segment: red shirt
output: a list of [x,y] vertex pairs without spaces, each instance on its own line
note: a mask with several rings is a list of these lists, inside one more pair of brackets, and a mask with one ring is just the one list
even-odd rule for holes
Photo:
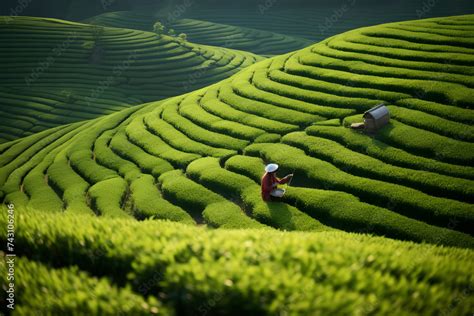
[[290,178],[286,178],[280,179],[276,177],[275,173],[270,173],[266,172],[262,177],[261,182],[261,189],[262,199],[265,201],[270,201],[271,198],[270,193],[271,193],[273,189],[275,189],[277,184],[284,184],[288,182]]

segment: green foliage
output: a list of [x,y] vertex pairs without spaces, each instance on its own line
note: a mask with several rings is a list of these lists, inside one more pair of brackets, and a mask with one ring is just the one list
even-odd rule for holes
[[[0,87],[0,115],[5,119],[0,129],[0,142],[20,138],[53,127],[91,119],[122,110],[147,102],[159,100],[201,88],[226,78],[263,58],[248,52],[190,43],[183,36],[174,38],[167,35],[163,25],[157,23],[153,34],[152,26],[156,18],[148,25],[147,31],[73,23],[61,20],[21,16],[1,25],[0,41],[4,43],[0,79],[10,84]],[[208,64],[215,64],[205,72],[201,70]],[[192,50],[199,50],[201,54],[195,55]],[[29,43],[28,49],[24,48]]]
[[[202,156],[208,155],[218,157],[223,157],[231,155],[236,152],[228,149],[217,148],[194,140],[171,124],[160,118],[152,116],[145,118],[145,124],[153,133],[159,137],[171,147],[179,150],[183,152],[193,153]],[[193,129],[199,129],[199,127],[191,124],[189,127]],[[182,127],[186,129],[186,125]]]
[[272,120],[238,109],[237,109],[217,98],[218,94],[218,90],[211,87],[206,92],[206,93],[201,100],[201,106],[207,111],[217,116],[232,121],[236,121],[249,126],[259,128],[271,133],[284,133],[297,130],[297,126]]
[[313,125],[326,126],[340,126],[341,124],[341,123],[340,119],[329,119],[331,120],[322,121],[314,123]]
[[[135,293],[128,287],[120,288],[113,284],[106,278],[96,278],[74,267],[55,269],[49,266],[22,258],[17,258],[15,262],[15,315],[31,315],[39,313],[47,315],[116,315],[120,314],[141,315],[172,315],[171,311],[163,306],[154,298],[146,299]],[[3,275],[7,274],[7,267],[2,259],[0,270]]]
[[303,131],[284,135],[282,142],[289,145],[300,148],[313,157],[317,157],[327,161],[351,174],[358,175],[404,185],[435,195],[449,197],[459,200],[470,201],[474,195],[474,182],[469,180],[445,176],[429,172],[409,169],[393,166],[377,159],[350,150],[336,142],[319,137],[308,136]]
[[254,140],[255,143],[276,143],[280,141],[281,135],[272,133],[267,133],[261,135]]
[[126,196],[128,190],[126,181],[119,177],[115,177],[97,183],[92,186],[91,187],[88,192],[91,198],[91,203],[100,215],[107,217],[123,217],[127,218],[131,216],[122,210],[122,204]]
[[61,211],[63,208],[63,203],[60,197],[56,193],[49,185],[45,185],[47,178],[44,174],[39,168],[27,174],[24,180],[24,190],[29,193],[30,199],[28,203],[28,207],[41,211],[48,212],[52,212]]
[[[0,198],[14,203],[20,225],[15,240],[20,260],[38,262],[29,272],[47,275],[37,281],[24,277],[32,300],[18,299],[27,314],[37,308],[51,314],[117,314],[117,300],[131,300],[124,311],[130,314],[151,313],[157,298],[178,314],[290,315],[311,314],[468,314],[473,304],[465,293],[472,282],[472,250],[451,248],[474,248],[472,203],[474,174],[472,142],[473,69],[470,17],[438,19],[365,28],[335,36],[303,50],[264,61],[229,78],[234,73],[262,58],[248,53],[192,44],[179,38],[119,28],[98,28],[84,33],[82,24],[54,21],[56,33],[50,37],[51,20],[17,17],[9,27],[20,41],[8,42],[3,53],[9,68],[0,75],[11,86],[0,89],[1,113],[7,123],[0,128],[0,141],[78,120],[84,121],[43,132],[0,146]],[[54,44],[74,29],[80,36],[37,80],[29,95],[14,86],[25,81],[25,72],[36,66],[36,59],[46,58],[52,51],[42,44],[17,55],[16,50],[34,35],[36,42]],[[280,164],[279,175],[296,172],[284,198],[270,202],[262,201],[260,184],[264,164],[272,162]],[[340,126],[362,120],[362,112],[382,101],[389,105],[392,122],[373,136]],[[84,42],[99,39],[108,56],[97,70],[76,61],[85,59]],[[124,62],[124,52],[135,54],[125,74],[115,74],[106,90],[91,96],[113,67]],[[78,297],[69,293],[46,307],[39,307],[40,296],[59,287],[76,287]],[[195,91],[169,100],[133,107],[129,106],[174,95],[178,92]],[[99,292],[83,293],[82,278],[85,285],[106,282]],[[190,38],[209,36],[209,28],[189,33]],[[94,306],[83,301],[96,293],[102,296]],[[62,73],[82,70],[71,82]],[[266,34],[263,41],[270,47],[273,36]],[[249,42],[241,41],[243,46],[256,42],[254,32]],[[190,25],[196,21],[174,21],[179,25]],[[156,31],[166,33],[164,26],[156,25]],[[91,118],[123,109],[99,119]],[[0,217],[0,225],[6,225],[6,217]],[[134,20],[151,28],[150,22]],[[338,229],[366,234],[344,233]],[[399,242],[389,238],[416,242]]]
[[182,42],[186,42],[187,40],[187,34],[183,33],[180,33],[178,36],[178,37]]
[[86,192],[90,185],[71,168],[64,153],[62,155],[58,155],[58,158],[51,164],[47,170],[48,178],[51,184],[59,190],[62,194],[62,198],[65,203],[66,209],[77,212],[93,214],[93,212],[86,202]]
[[[22,215],[26,218],[16,237],[19,255],[29,252],[35,253],[37,260],[52,261],[51,253],[62,253],[54,258],[55,264],[66,265],[72,262],[90,274],[125,278],[136,293],[164,297],[163,303],[181,314],[196,314],[205,309],[211,314],[278,314],[285,311],[291,314],[352,312],[366,310],[379,314],[409,313],[425,313],[436,314],[451,305],[454,314],[467,314],[473,307],[473,301],[463,294],[473,281],[473,250],[445,248],[341,232],[293,233],[262,230],[258,231],[206,230],[174,223],[147,221],[139,223],[115,219],[98,219],[87,216],[58,215],[54,216],[30,212]],[[39,289],[47,284],[55,291],[73,289],[77,292],[90,284],[94,294],[105,293],[97,296],[109,303],[102,308],[113,311],[115,298],[120,296],[121,307],[125,301],[139,302],[140,298],[124,289],[118,294],[110,287],[97,287],[95,281],[85,281],[83,274],[67,273],[67,277],[54,269],[29,270],[17,282],[29,286],[28,292],[18,291],[19,295],[28,294],[38,297]],[[456,297],[465,297],[462,304],[450,305]],[[68,282],[63,282],[52,276],[57,273]],[[89,304],[79,304],[74,308],[87,308]],[[6,217],[0,217],[0,225],[5,225]],[[38,238],[49,243],[37,243]],[[18,271],[24,271],[22,263]],[[57,280],[54,287],[51,280]],[[30,273],[36,271],[45,273]]]
[[153,24],[153,32],[154,32],[160,37],[163,33],[164,35],[165,28],[163,24],[159,21],[158,21]]
[[122,157],[126,159],[126,161],[131,161],[136,164],[139,168],[145,172],[150,173],[155,177],[158,177],[165,172],[172,170],[173,168],[171,164],[165,160],[150,154],[146,152],[140,147],[130,142],[125,134],[124,130],[119,130],[113,137],[110,143],[111,149]]
[[437,225],[447,227],[453,218],[458,218],[459,222],[453,228],[460,231],[469,232],[471,223],[474,223],[474,216],[471,210],[470,204],[444,198],[430,196],[417,190],[402,186],[352,175],[339,169],[327,162],[306,155],[303,151],[284,144],[255,144],[246,148],[245,153],[261,157],[268,161],[273,161],[287,168],[296,170],[301,177],[306,179],[308,185],[315,187],[343,191],[356,195],[373,204],[389,208],[404,215]]
[[177,150],[170,146],[159,137],[150,132],[144,125],[143,121],[143,117],[137,117],[127,125],[126,130],[127,136],[132,143],[139,146],[152,155],[162,158],[166,160],[175,166],[183,167],[192,161],[200,157],[199,155],[195,154],[187,153]]
[[242,205],[251,216],[260,222],[278,228],[285,230],[294,230],[313,231],[326,230],[328,228],[291,205],[278,202],[266,202],[262,200],[259,186],[249,178],[226,170],[220,167],[218,160],[214,158],[205,158],[195,161],[189,165],[187,171],[191,176],[196,177],[198,181],[218,192],[222,194],[226,194],[228,198],[237,198]]
[[197,125],[183,117],[179,113],[176,104],[165,103],[163,112],[162,119],[167,122],[187,136],[201,143],[211,146],[233,150],[243,149],[250,142],[222,134],[210,131]]
[[[340,128],[320,126],[310,126],[305,131],[310,135],[322,137],[334,140],[345,146],[357,152],[361,152],[390,164],[412,169],[425,170],[456,177],[474,179],[474,168],[468,166],[454,165],[415,155],[398,148],[390,146],[382,141],[372,138],[364,134],[358,133],[347,128],[340,127]],[[360,117],[353,120],[360,121]]]
[[410,152],[426,157],[456,164],[472,165],[474,162],[474,144],[468,142],[456,140],[427,131],[410,126],[391,119],[391,124],[381,130],[376,134],[376,138],[386,143],[395,147],[400,147]]
[[393,106],[389,106],[390,115],[398,121],[416,127],[448,137],[451,137],[459,140],[472,142],[474,139],[474,126],[455,122],[419,111]]
[[145,175],[133,181],[130,187],[134,203],[134,214],[139,219],[143,219],[152,217],[155,219],[163,219],[190,224],[194,223],[194,221],[189,214],[179,207],[172,204],[163,198],[160,192],[154,182],[154,178],[149,175]]
[[225,120],[218,116],[210,113],[205,110],[199,102],[202,96],[195,94],[197,95],[192,95],[183,100],[179,106],[179,114],[196,124],[212,131],[242,139],[252,140],[265,132],[261,129],[243,124],[237,121]]

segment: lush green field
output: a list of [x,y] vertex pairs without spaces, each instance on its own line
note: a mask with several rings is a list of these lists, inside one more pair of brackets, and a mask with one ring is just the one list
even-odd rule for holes
[[183,33],[187,35],[188,40],[195,43],[224,47],[252,52],[261,55],[276,55],[289,52],[306,47],[313,43],[312,41],[294,36],[289,36],[259,29],[254,29],[242,26],[236,26],[193,19],[171,19],[166,16],[156,17],[152,11],[120,11],[118,12],[109,12],[85,20],[84,23],[113,27],[135,29],[147,31],[152,31],[155,23],[159,21],[171,28],[178,34]]
[[0,70],[0,115],[6,119],[0,128],[0,141],[11,140],[63,124],[94,118],[136,105],[177,95],[200,88],[223,79],[264,58],[253,54],[221,47],[214,47],[196,44],[166,35],[158,36],[154,33],[123,28],[112,28],[52,19],[25,17],[2,17],[0,24],[0,40],[2,44]]
[[[474,80],[474,16],[468,15],[380,25],[349,31],[301,50],[258,62],[223,81],[183,95],[132,107],[95,119],[49,129],[15,141],[0,144],[0,183],[3,202],[14,203],[18,216],[19,274],[40,273],[46,277],[18,284],[22,287],[32,287],[19,298],[24,314],[39,307],[50,313],[80,311],[96,314],[117,314],[122,296],[127,302],[125,313],[230,314],[278,315],[323,314],[443,314],[470,315],[473,309],[474,215],[473,201],[474,185]],[[265,162],[280,163],[282,175],[294,171],[295,178],[282,201],[265,203],[261,200],[259,184]],[[392,113],[391,123],[374,136],[347,129],[349,122],[360,121],[362,112],[383,101]],[[82,279],[86,280],[80,294],[41,307],[41,296],[33,289],[49,288],[59,296]],[[92,296],[108,298],[93,306],[82,303]],[[86,289],[99,282],[103,285],[92,292]],[[73,264],[85,273],[78,277]]]

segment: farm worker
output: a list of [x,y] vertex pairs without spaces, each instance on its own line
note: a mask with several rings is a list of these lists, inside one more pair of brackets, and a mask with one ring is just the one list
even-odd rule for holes
[[265,166],[265,173],[261,180],[261,189],[262,199],[265,201],[270,201],[272,196],[273,197],[281,198],[285,194],[285,190],[277,187],[279,183],[280,184],[284,184],[290,181],[294,174],[290,174],[281,179],[276,176],[276,172],[279,167],[277,164],[272,163]]

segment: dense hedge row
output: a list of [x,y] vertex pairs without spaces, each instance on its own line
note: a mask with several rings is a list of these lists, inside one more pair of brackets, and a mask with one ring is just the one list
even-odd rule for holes
[[282,139],[283,143],[303,149],[310,156],[319,158],[328,161],[351,174],[378,179],[388,182],[396,183],[411,187],[433,195],[451,197],[458,200],[471,201],[474,196],[474,181],[444,176],[439,174],[393,166],[363,154],[352,151],[334,141],[319,137],[309,136],[303,132],[298,132],[285,135]]
[[[242,315],[240,314],[271,315],[284,313],[297,314],[355,312],[381,314],[406,313],[424,313],[437,314],[447,310],[457,314],[467,314],[474,306],[468,295],[473,279],[472,250],[434,247],[342,232],[290,233],[261,230],[242,231],[222,230],[209,231],[177,224],[148,221],[136,223],[127,220],[97,219],[89,216],[51,215],[30,212],[17,214],[22,227],[17,233],[16,242],[19,255],[59,267],[73,263],[93,276],[106,276],[118,284],[130,284],[134,292],[141,295],[159,297],[162,302],[181,315],[200,313]],[[69,273],[70,269],[50,270],[33,263],[23,263],[23,258],[18,265],[20,285],[32,299],[27,301],[19,299],[18,304],[26,309],[38,307],[38,294],[42,288],[54,293],[75,287],[85,292],[83,296],[65,296],[49,305],[60,310],[95,310],[114,311],[117,307],[115,297],[121,297],[121,305],[138,312],[136,304],[124,304],[142,300],[126,288],[116,289],[104,280],[98,281],[83,274]],[[92,293],[101,298],[98,306],[74,303],[82,297],[86,300]],[[149,306],[140,304],[142,308],[157,306],[156,299]],[[0,224],[6,225],[6,217],[1,216]],[[95,289],[90,292],[86,289],[90,286]],[[103,299],[109,304],[101,305]]]
[[424,221],[429,223],[446,227],[455,218],[457,222],[454,229],[466,232],[471,232],[470,226],[474,223],[474,215],[470,204],[444,198],[434,197],[414,189],[398,185],[353,175],[339,169],[327,162],[305,155],[304,151],[284,144],[255,144],[246,148],[245,153],[250,155],[259,156],[268,161],[273,161],[291,169],[295,169],[308,180],[308,185],[319,188],[345,191],[360,197],[372,204],[390,208],[404,215]]
[[474,179],[474,168],[470,166],[457,165],[441,162],[437,160],[415,155],[396,147],[393,147],[381,141],[359,133],[356,133],[347,128],[342,127],[338,128],[317,125],[306,128],[306,132],[310,135],[322,137],[337,141],[351,149],[368,155],[390,164],[412,169],[424,170],[461,178]]
[[[399,239],[470,248],[474,247],[474,238],[464,234],[446,228],[434,226],[396,213],[386,208],[362,202],[354,195],[342,191],[314,189],[294,186],[288,189],[283,201],[293,205],[325,224],[332,227],[350,231],[374,234]],[[243,174],[259,182],[263,162],[259,157],[241,156],[234,156],[225,163],[226,168],[236,173]],[[303,177],[298,171],[294,182],[297,186],[304,181]],[[282,165],[282,170],[288,170],[288,165]]]
[[[105,278],[99,278],[93,277],[75,267],[70,267],[58,269],[53,269],[49,266],[23,258],[15,258],[15,315],[32,315],[40,313],[46,315],[118,315],[122,314],[135,315],[174,315],[172,311],[164,306],[154,298],[146,299],[134,292],[129,287],[123,288],[118,287]],[[3,259],[0,265],[0,270],[3,275],[7,275],[7,266]]]
[[230,199],[237,199],[251,216],[260,222],[278,228],[285,230],[316,231],[329,229],[314,219],[292,206],[285,203],[275,202],[264,202],[261,197],[259,186],[255,183],[246,177],[226,170],[221,168],[217,159],[208,157],[197,160],[190,164],[187,169],[187,173],[191,176],[197,178],[199,182],[226,196]]

